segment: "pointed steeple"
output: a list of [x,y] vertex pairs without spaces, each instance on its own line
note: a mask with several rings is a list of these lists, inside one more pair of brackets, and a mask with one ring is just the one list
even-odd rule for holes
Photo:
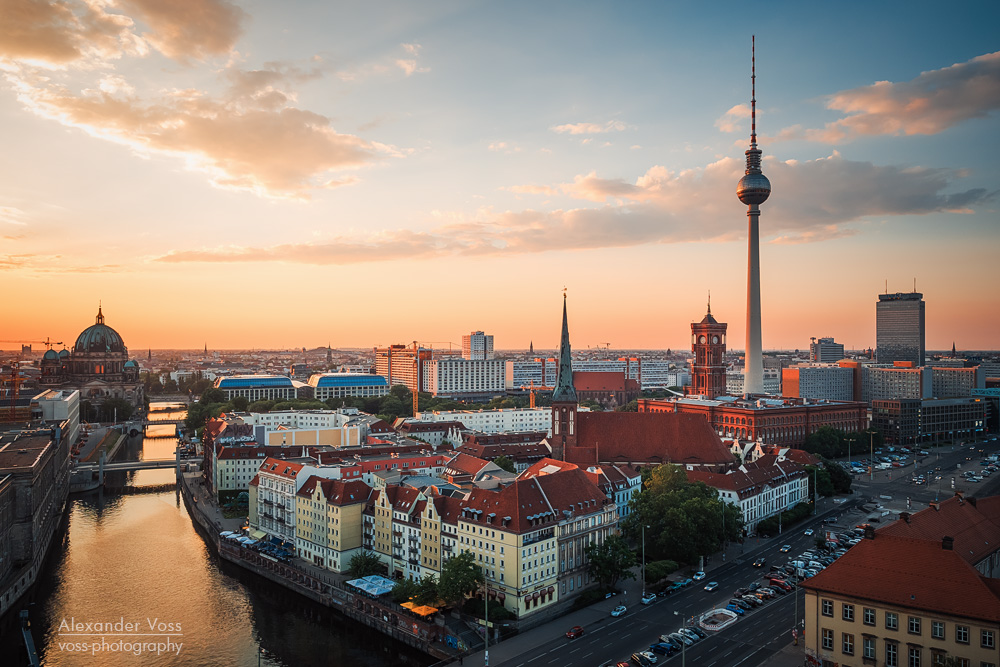
[[552,402],[578,402],[577,395],[573,386],[571,350],[568,327],[566,294],[564,290],[564,302],[561,338],[559,352],[559,361],[557,373],[557,381],[552,397]]
[[955,343],[953,340],[952,354],[952,358],[954,358],[957,356]]
[[97,315],[95,319],[95,324],[104,324],[104,317],[102,311],[102,306],[99,300],[99,310]]
[[534,354],[533,347],[533,341],[530,341],[529,344],[529,355],[533,355]]

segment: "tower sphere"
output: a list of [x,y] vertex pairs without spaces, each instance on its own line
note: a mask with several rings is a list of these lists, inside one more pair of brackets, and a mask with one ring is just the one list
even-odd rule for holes
[[769,197],[771,190],[771,186],[769,180],[761,173],[748,173],[741,178],[738,184],[736,192],[737,196],[742,203],[746,205],[759,205],[765,202]]

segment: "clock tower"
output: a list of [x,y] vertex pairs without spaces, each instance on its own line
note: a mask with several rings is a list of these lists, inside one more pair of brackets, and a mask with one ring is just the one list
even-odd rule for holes
[[709,399],[726,394],[726,365],[725,361],[727,324],[717,322],[712,315],[709,300],[707,313],[700,323],[691,323],[692,337],[692,351],[694,355],[694,362],[692,366],[692,383],[688,390],[691,395],[701,395]]

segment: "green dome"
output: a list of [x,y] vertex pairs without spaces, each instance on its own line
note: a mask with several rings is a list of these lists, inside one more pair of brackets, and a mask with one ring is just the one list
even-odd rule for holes
[[59,357],[58,353],[51,349],[48,349],[43,356],[43,360],[58,361]]
[[102,353],[115,352],[122,353],[126,352],[126,347],[120,335],[112,328],[104,324],[104,318],[100,308],[94,324],[87,328],[79,335],[74,348],[77,353]]
[[63,359],[67,358],[71,355],[70,354],[69,350],[65,349],[62,349],[58,354],[58,358]]
[[128,360],[124,365],[125,368],[135,368],[137,367],[137,363],[133,360]]

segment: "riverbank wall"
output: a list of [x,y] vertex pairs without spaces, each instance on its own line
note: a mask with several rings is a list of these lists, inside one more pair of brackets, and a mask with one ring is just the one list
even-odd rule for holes
[[417,649],[439,660],[448,660],[459,655],[455,649],[449,650],[449,644],[454,643],[454,636],[442,614],[429,622],[419,616],[410,614],[400,606],[342,588],[332,579],[288,563],[283,563],[265,554],[246,548],[234,541],[221,538],[220,533],[226,530],[238,530],[240,521],[235,519],[225,519],[207,495],[199,493],[200,481],[197,475],[182,475],[179,486],[184,503],[198,531],[220,558],[302,595],[319,604],[336,610],[345,616],[370,627],[400,642]]

